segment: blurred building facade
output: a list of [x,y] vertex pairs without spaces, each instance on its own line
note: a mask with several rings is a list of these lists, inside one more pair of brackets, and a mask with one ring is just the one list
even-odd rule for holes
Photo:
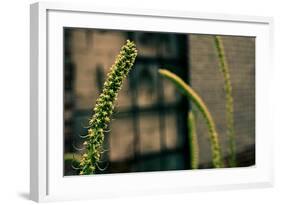
[[[81,143],[79,136],[85,134],[87,130],[82,126],[86,126],[96,100],[102,88],[106,75],[114,61],[121,47],[128,38],[134,40],[137,46],[138,54],[135,65],[118,96],[117,106],[105,140],[105,147],[109,150],[103,155],[104,160],[109,162],[109,166],[104,173],[142,171],[177,170],[190,168],[187,122],[186,116],[191,107],[189,103],[177,90],[171,83],[161,77],[157,72],[158,68],[167,68],[180,76],[187,82],[199,93],[206,103],[214,117],[216,122],[223,149],[224,156],[227,157],[227,144],[225,118],[225,96],[223,88],[223,79],[218,67],[217,57],[214,48],[212,35],[188,35],[168,33],[130,32],[81,29],[65,29],[64,34],[65,43],[64,76],[64,120],[65,153],[75,152],[74,147],[79,147]],[[223,37],[230,69],[233,88],[234,102],[234,118],[237,141],[237,149],[241,157],[241,166],[254,164],[255,122],[255,44],[254,38],[246,37]],[[200,150],[200,167],[210,167],[211,155],[207,129],[199,112],[196,116]],[[71,171],[65,173],[71,174]]]

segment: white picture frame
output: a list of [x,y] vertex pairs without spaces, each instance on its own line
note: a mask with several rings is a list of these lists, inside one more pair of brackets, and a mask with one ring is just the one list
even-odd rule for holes
[[[30,60],[31,68],[30,76],[31,80],[30,89],[31,94],[30,99],[31,132],[30,137],[30,198],[38,202],[45,201],[83,199],[93,199],[99,197],[127,196],[132,195],[158,193],[166,193],[244,188],[259,187],[268,187],[273,185],[273,137],[270,121],[272,117],[266,108],[270,105],[268,95],[268,91],[271,85],[272,69],[273,19],[269,17],[248,16],[190,12],[146,10],[118,8],[98,8],[94,5],[63,3],[39,3],[31,4],[30,27],[30,48],[31,56]],[[175,171],[163,172],[85,176],[63,177],[63,159],[62,155],[63,143],[62,124],[63,72],[62,31],[64,27],[99,28],[129,30],[162,31],[170,31],[184,33],[217,34],[255,36],[256,40],[256,165],[252,167],[242,168]]]

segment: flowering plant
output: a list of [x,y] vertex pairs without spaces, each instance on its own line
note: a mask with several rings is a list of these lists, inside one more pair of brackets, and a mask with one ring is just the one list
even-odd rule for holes
[[103,152],[104,132],[108,126],[112,114],[114,109],[114,104],[117,99],[118,92],[121,88],[124,80],[127,76],[133,65],[137,55],[137,51],[134,42],[127,40],[126,44],[122,47],[120,52],[111,68],[109,73],[107,74],[107,78],[104,84],[102,92],[96,102],[94,109],[94,114],[89,120],[88,132],[86,136],[84,136],[85,140],[83,144],[86,150],[83,154],[79,164],[80,175],[86,175],[93,174],[99,166],[98,163],[100,162],[101,156]]

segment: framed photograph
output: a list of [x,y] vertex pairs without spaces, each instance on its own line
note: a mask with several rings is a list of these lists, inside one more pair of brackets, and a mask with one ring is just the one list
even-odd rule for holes
[[221,14],[112,8],[98,8],[94,5],[79,5],[63,3],[36,3],[31,5],[31,42],[31,89],[30,184],[30,198],[35,201],[69,200],[157,193],[166,193],[260,187],[272,186],[273,181],[271,113],[267,110],[270,104],[268,96],[272,74],[272,19],[268,17],[238,16]]

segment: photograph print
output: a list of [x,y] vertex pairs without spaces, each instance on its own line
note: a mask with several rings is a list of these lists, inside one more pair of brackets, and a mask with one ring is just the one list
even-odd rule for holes
[[203,34],[114,30],[106,29],[72,28],[65,27],[63,32],[64,62],[64,100],[63,105],[64,127],[63,131],[64,139],[64,176],[166,171],[243,167],[255,166],[255,37],[247,36],[209,35]]

